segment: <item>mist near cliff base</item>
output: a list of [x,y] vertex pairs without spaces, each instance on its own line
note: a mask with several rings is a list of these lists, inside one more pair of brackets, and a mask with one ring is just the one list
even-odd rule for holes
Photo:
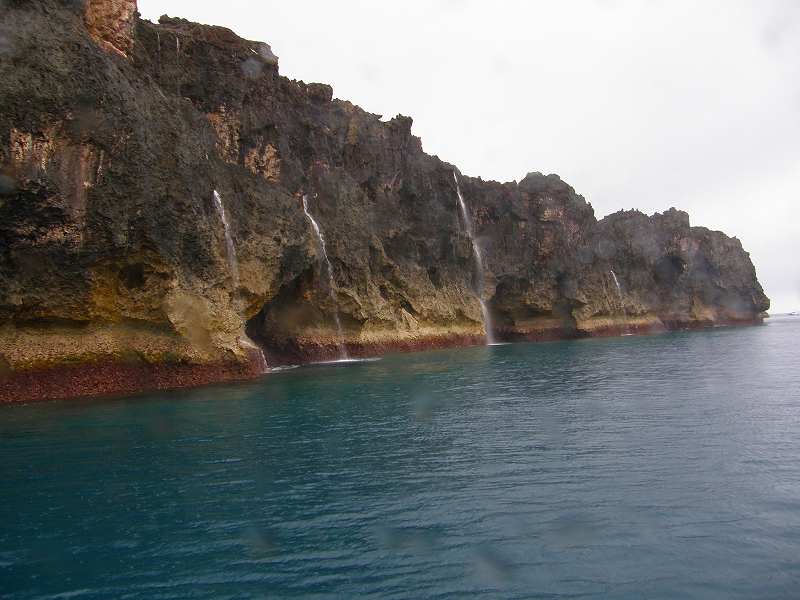
[[226,4],[170,0],[138,0],[141,16],[155,21],[162,13],[228,27],[244,37],[269,43],[280,60],[280,73],[291,78],[330,83],[336,96],[388,118],[400,113],[414,117],[413,133],[421,137],[425,150],[457,165],[467,175],[503,181],[520,180],[528,171],[556,172],[594,205],[598,218],[621,209],[636,208],[650,214],[674,206],[690,212],[692,223],[736,235],[751,255],[774,312],[800,309],[800,228],[794,206],[800,198],[800,62],[800,4],[790,1],[635,2],[624,0],[599,0],[570,3],[509,1],[498,5],[475,1],[379,3],[352,0],[336,3],[229,0]]

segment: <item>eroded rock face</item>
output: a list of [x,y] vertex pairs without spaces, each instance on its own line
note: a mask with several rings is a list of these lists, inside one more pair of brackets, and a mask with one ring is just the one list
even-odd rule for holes
[[[38,398],[95,392],[132,391],[121,374],[140,373],[143,387],[188,385],[254,373],[246,335],[261,344],[271,365],[334,356],[343,341],[352,355],[482,342],[484,333],[471,243],[460,219],[452,165],[424,153],[408,116],[384,120],[334,96],[331,86],[291,81],[278,74],[277,60],[266,45],[241,39],[228,30],[165,17],[157,24],[136,20],[130,2],[88,2],[85,15],[56,0],[14,4],[0,30],[13,48],[26,48],[0,65],[0,400]],[[531,173],[518,183],[495,183],[458,175],[484,258],[484,293],[501,339],[546,339],[756,321],[768,305],[748,256],[736,239],[689,224],[688,214],[673,210],[651,216],[625,211],[597,221],[590,205],[558,176]],[[224,205],[238,259],[238,277],[230,272],[223,225],[213,199],[215,189]],[[336,294],[330,294],[328,271],[301,202],[303,194],[324,235]],[[127,54],[127,61],[98,47],[96,38]],[[340,339],[333,315],[338,311],[345,340]],[[104,368],[114,381],[101,381]],[[72,384],[58,388],[59,376]]]
[[84,15],[86,27],[93,39],[103,47],[126,57],[133,49],[133,37],[136,20],[136,0],[85,0],[85,11]]

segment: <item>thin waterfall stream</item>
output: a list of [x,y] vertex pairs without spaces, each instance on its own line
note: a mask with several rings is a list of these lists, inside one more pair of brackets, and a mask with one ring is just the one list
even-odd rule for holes
[[341,360],[349,360],[349,356],[344,341],[344,335],[338,308],[338,299],[336,291],[332,265],[327,254],[326,243],[324,237],[318,224],[310,212],[308,205],[308,195],[305,193],[302,197],[303,208],[305,215],[311,224],[321,253],[321,264],[327,273],[329,286],[329,294],[333,304],[333,316],[337,328],[338,338],[338,347]]
[[620,309],[625,322],[626,333],[622,335],[631,335],[627,322],[627,312],[625,308],[623,295],[620,283],[613,269],[610,269],[610,273],[615,285],[620,305]]
[[226,248],[226,256],[233,283],[234,292],[238,293],[239,283],[238,261],[235,247],[230,229],[230,225],[227,216],[223,202],[218,192],[214,189],[213,193],[214,203],[218,214],[223,225]]
[[457,174],[453,170],[453,176],[455,183],[460,209],[464,222],[466,232],[471,242],[477,270],[478,278],[476,293],[480,304],[486,335],[486,345],[492,345],[496,343],[494,338],[491,317],[485,300],[483,296],[485,283],[483,261],[481,251],[474,235],[472,223],[461,191]]
[[[239,287],[240,281],[239,277],[238,260],[230,226],[222,199],[217,190],[213,190],[213,196],[215,207],[223,225],[226,249],[226,257],[228,264],[230,274],[233,282],[234,299],[239,300]],[[263,349],[246,335],[239,337],[239,345],[252,351],[255,355],[260,369],[262,373],[266,373],[269,369]]]

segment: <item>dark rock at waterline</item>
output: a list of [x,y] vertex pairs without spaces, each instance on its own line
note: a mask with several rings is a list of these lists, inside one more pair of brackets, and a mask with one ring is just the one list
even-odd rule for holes
[[[473,250],[459,217],[452,165],[424,153],[408,116],[384,120],[334,96],[330,85],[291,81],[279,75],[277,59],[267,44],[243,40],[227,29],[162,16],[158,24],[137,19],[134,0],[92,0],[79,6],[52,0],[8,4],[0,29],[4,52],[0,57],[0,360],[6,382],[49,372],[48,386],[68,367],[73,381],[99,381],[99,364],[137,365],[136,369],[158,371],[163,386],[206,382],[214,372],[234,373],[250,356],[240,343],[245,333],[262,345],[273,364],[333,355],[340,341],[325,273],[300,200],[304,193],[326,239],[346,344],[356,355],[473,342],[483,339]],[[484,293],[500,339],[549,339],[757,322],[768,305],[749,257],[737,239],[690,224],[688,214],[673,209],[651,216],[628,210],[597,221],[590,205],[558,176],[533,172],[517,183],[497,183],[458,175],[484,258]],[[216,189],[224,202],[238,259],[238,289],[228,265],[223,227],[212,200]],[[0,400],[25,400],[24,386],[8,383]],[[165,372],[184,373],[193,365],[209,365],[202,377],[166,376]],[[114,392],[114,386],[97,384],[83,391]],[[92,377],[74,375],[84,364]]]

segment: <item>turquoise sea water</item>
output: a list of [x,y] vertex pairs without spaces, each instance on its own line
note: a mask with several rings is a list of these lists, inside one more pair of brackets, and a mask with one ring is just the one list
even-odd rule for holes
[[799,598],[800,586],[800,318],[771,318],[766,326],[599,340],[513,345],[391,356],[372,363],[302,368],[270,375],[258,382],[105,401],[81,401],[0,407],[0,597],[17,598],[609,598]]

